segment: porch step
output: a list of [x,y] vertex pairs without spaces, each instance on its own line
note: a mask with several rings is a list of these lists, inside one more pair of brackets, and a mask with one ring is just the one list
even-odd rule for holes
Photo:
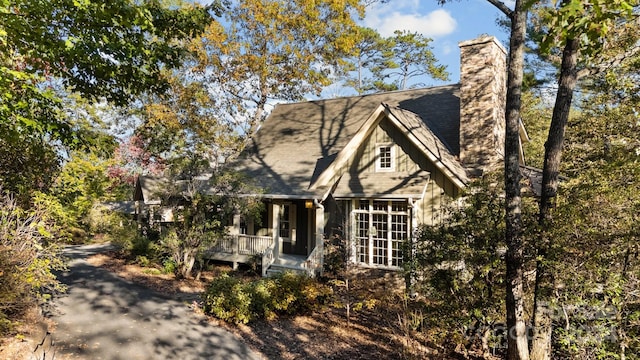
[[307,271],[300,265],[278,264],[273,263],[269,268],[268,268],[266,273],[267,277],[274,276],[274,275],[282,273],[286,271],[297,273],[304,273]]

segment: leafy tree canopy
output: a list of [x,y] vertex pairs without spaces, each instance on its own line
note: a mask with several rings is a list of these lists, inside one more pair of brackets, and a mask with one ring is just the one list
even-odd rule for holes
[[196,63],[220,100],[218,107],[222,117],[232,118],[247,124],[245,132],[251,134],[264,118],[266,105],[270,101],[297,101],[310,94],[319,93],[323,86],[330,84],[330,76],[335,63],[346,54],[352,53],[355,44],[356,32],[355,17],[363,15],[364,5],[360,0],[323,0],[319,1],[295,0],[291,1],[263,0],[233,2],[225,13],[225,22],[212,23],[202,35],[192,44],[199,52]]
[[[440,80],[448,80],[449,74],[446,70],[446,66],[439,64],[433,53],[430,44],[432,40],[418,33],[406,31],[396,31],[393,36],[384,38],[373,29],[360,27],[358,31],[357,41],[352,55],[340,61],[342,65],[341,71],[345,74],[345,85],[354,88],[359,94],[380,91],[391,91],[410,87],[425,86],[424,77]],[[409,85],[410,79],[422,81]]]
[[[81,125],[69,111],[67,100],[74,91],[90,101],[105,99],[115,104],[126,104],[135,93],[164,91],[168,86],[162,70],[179,65],[187,51],[181,41],[201,32],[212,20],[212,14],[220,9],[218,1],[207,7],[179,2],[118,0],[106,2],[89,0],[33,1],[20,0],[16,1],[1,0],[0,6],[0,142],[3,158],[0,177],[6,190],[28,193],[32,189],[46,188],[59,161],[60,145],[70,147],[87,146],[86,142],[109,140],[103,137],[94,137],[90,122],[79,122],[90,126]],[[25,174],[24,179],[12,177],[20,168]]]

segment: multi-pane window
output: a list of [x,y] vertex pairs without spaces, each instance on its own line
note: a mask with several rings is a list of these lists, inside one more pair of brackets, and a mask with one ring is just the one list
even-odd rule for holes
[[391,267],[398,267],[402,265],[402,243],[408,239],[409,229],[409,212],[406,201],[386,201],[362,199],[356,201],[354,209],[356,245],[356,260],[363,264]]
[[248,223],[245,217],[243,216],[240,217],[239,230],[239,234],[248,234]]
[[290,229],[291,229],[290,218],[290,204],[284,204],[280,206],[279,232],[279,236],[282,238],[289,238],[291,234]]
[[369,213],[355,213],[356,224],[357,252],[357,261],[363,263],[369,263],[369,238],[368,234],[370,226],[369,225]]
[[387,144],[385,145],[378,145],[376,150],[377,154],[376,170],[381,171],[392,171],[395,169],[394,154],[394,149],[392,145]]

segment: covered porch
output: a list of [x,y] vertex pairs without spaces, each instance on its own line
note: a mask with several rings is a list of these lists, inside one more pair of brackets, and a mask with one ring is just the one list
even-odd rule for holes
[[232,223],[228,229],[228,235],[218,240],[216,244],[205,253],[205,257],[216,260],[232,262],[235,268],[239,263],[257,262],[261,267],[263,276],[284,271],[304,272],[311,276],[317,276],[321,274],[323,265],[323,248],[325,217],[325,209],[321,203],[313,199],[265,199],[265,210],[259,220],[246,218],[240,215],[235,215]]

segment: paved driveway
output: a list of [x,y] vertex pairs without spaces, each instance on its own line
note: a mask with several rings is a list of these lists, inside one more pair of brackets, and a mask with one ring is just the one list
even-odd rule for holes
[[60,276],[61,281],[68,285],[68,292],[54,301],[53,320],[58,324],[52,335],[58,357],[68,359],[120,359],[124,360],[143,359],[260,359],[235,336],[221,328],[208,324],[205,318],[194,314],[186,304],[124,280],[105,270],[88,264],[85,260],[88,255],[105,250],[105,245],[69,246],[64,253],[71,258],[68,271]]

